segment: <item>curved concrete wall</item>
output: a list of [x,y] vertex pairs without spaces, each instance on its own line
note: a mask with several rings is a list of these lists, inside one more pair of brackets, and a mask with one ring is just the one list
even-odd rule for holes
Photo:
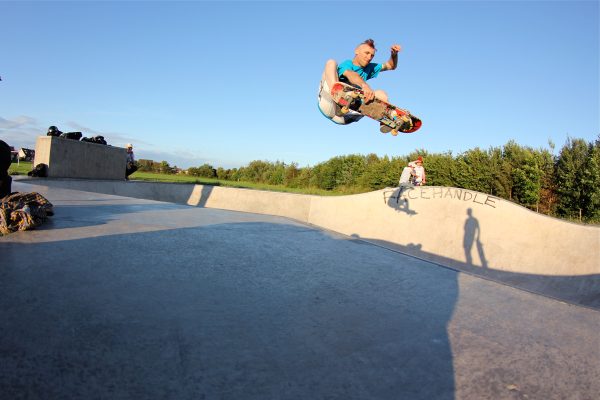
[[577,303],[600,308],[600,228],[571,223],[535,213],[513,203],[475,191],[444,187],[427,187],[407,189],[402,193],[396,187],[358,195],[327,197],[199,185],[141,182],[72,180],[36,180],[35,184],[46,184],[81,190],[230,210],[283,216],[375,243],[444,265],[509,283],[523,288]]
[[341,233],[390,242],[410,247],[417,247],[422,251],[479,267],[522,273],[552,275],[587,275],[600,273],[600,228],[575,224],[541,215],[507,201],[477,192],[461,189],[442,187],[423,187],[404,191],[398,200],[399,189],[390,189],[353,196],[334,198],[319,198],[312,201],[309,222]]

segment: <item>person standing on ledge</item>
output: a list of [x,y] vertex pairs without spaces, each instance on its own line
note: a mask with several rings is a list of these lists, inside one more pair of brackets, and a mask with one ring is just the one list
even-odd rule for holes
[[418,186],[422,186],[426,184],[426,176],[425,169],[423,165],[423,158],[424,157],[420,156],[414,161],[415,167],[415,175],[416,173],[415,181],[415,185]]
[[126,179],[138,169],[138,168],[135,163],[135,158],[132,144],[127,144],[126,147],[127,152],[126,165]]

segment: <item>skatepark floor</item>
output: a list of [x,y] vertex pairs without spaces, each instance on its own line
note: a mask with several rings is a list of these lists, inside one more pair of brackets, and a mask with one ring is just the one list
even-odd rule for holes
[[13,191],[39,192],[54,204],[55,215],[37,230],[14,233],[0,238],[0,396],[9,399],[498,399],[596,399],[600,390],[600,313],[443,267],[349,237],[279,217],[196,207],[14,182]]

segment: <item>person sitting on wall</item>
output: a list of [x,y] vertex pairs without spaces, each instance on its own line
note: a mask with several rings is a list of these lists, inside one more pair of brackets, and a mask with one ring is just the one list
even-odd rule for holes
[[417,174],[415,170],[416,165],[414,162],[410,162],[403,170],[400,177],[399,181],[399,185],[400,191],[399,189],[397,200],[398,204],[401,196],[406,189],[411,188],[415,186],[415,179],[417,178]]
[[399,182],[399,187],[403,188],[415,186],[415,179],[417,176],[415,169],[416,165],[411,161],[403,170]]

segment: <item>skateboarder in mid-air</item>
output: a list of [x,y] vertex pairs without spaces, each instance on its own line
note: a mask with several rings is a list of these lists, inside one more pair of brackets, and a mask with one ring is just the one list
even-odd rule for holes
[[[331,59],[326,62],[320,85],[318,100],[318,105],[321,112],[325,117],[338,124],[347,124],[355,122],[361,119],[363,115],[357,112],[351,111],[343,115],[339,111],[339,107],[331,96],[331,89],[335,83],[339,81],[360,87],[364,93],[364,99],[367,103],[375,98],[388,102],[387,94],[381,90],[373,90],[365,81],[377,77],[379,72],[393,70],[397,68],[397,56],[402,47],[396,44],[391,47],[391,54],[389,60],[382,64],[372,63],[376,50],[373,39],[367,39],[356,48],[354,58],[345,61],[338,65],[336,61]],[[380,129],[382,133],[390,132],[391,128],[381,122]]]

